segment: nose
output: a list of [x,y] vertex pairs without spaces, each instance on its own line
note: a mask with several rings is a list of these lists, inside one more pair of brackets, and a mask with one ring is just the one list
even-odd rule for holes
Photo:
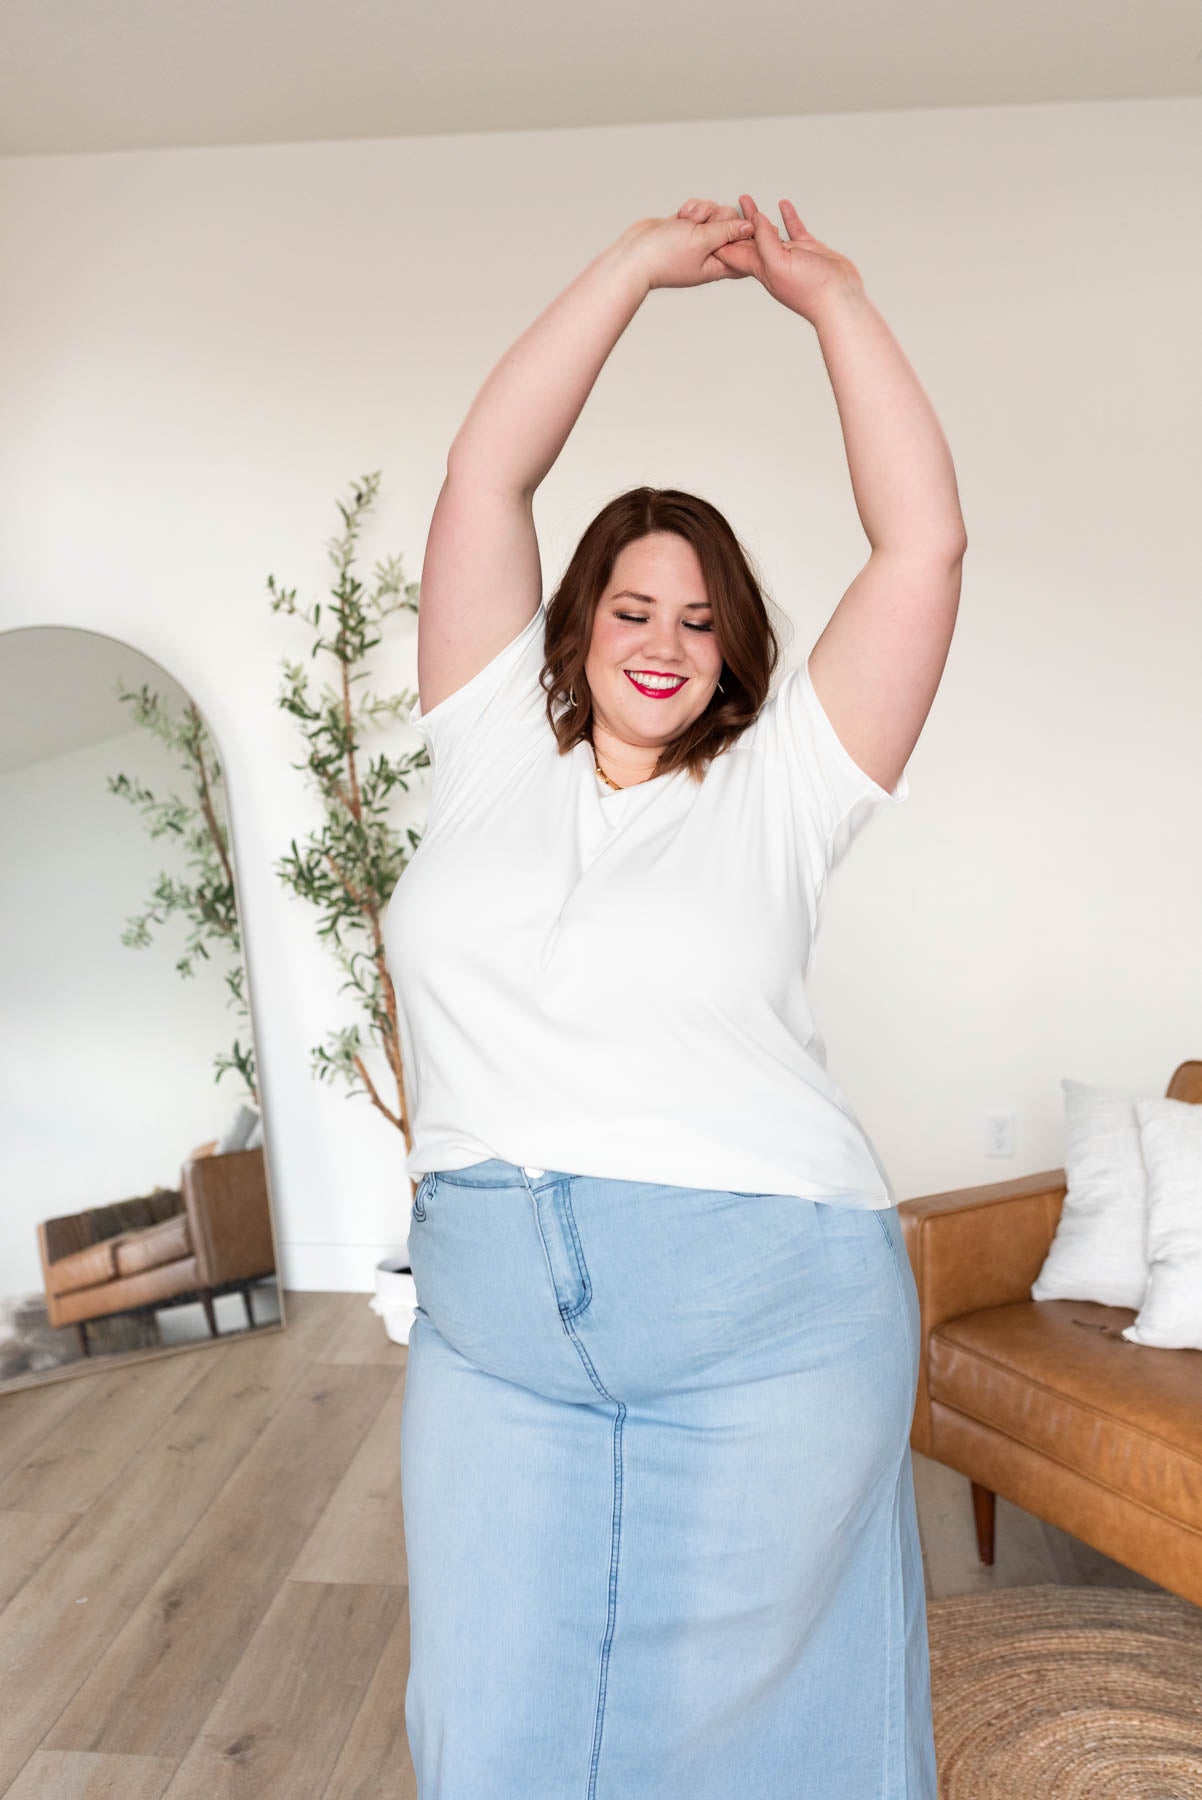
[[643,666],[665,673],[682,672],[688,660],[687,639],[682,629],[678,635],[666,630],[659,633],[649,643],[644,653],[645,659]]

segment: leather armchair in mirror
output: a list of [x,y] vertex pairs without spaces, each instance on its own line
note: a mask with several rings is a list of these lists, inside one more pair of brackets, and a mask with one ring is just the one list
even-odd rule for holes
[[119,1360],[160,1356],[284,1326],[226,775],[212,734],[192,698],[166,670],[129,645],[104,635],[60,626],[0,631],[0,815],[5,867],[0,965],[4,1028],[0,1036],[0,1391],[87,1372]]

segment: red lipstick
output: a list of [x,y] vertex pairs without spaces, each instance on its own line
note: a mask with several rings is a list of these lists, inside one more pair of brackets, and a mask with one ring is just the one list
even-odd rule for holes
[[[635,673],[629,670],[623,670],[635,689],[647,697],[661,700],[671,697],[679,692],[687,679],[675,676],[671,677],[675,685],[668,687],[647,685],[640,681]],[[652,671],[642,671],[646,674],[659,673]]]

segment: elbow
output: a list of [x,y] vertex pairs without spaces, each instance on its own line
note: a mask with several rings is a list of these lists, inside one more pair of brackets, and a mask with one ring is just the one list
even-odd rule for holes
[[959,529],[951,533],[945,543],[942,553],[950,565],[954,566],[963,561],[967,548],[967,535],[962,520]]

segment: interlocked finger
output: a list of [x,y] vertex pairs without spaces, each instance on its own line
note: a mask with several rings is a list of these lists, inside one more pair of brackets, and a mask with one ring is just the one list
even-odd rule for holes
[[705,223],[715,220],[742,218],[741,214],[736,207],[721,205],[711,200],[705,199],[691,198],[678,209],[677,217],[686,218],[695,223]]

